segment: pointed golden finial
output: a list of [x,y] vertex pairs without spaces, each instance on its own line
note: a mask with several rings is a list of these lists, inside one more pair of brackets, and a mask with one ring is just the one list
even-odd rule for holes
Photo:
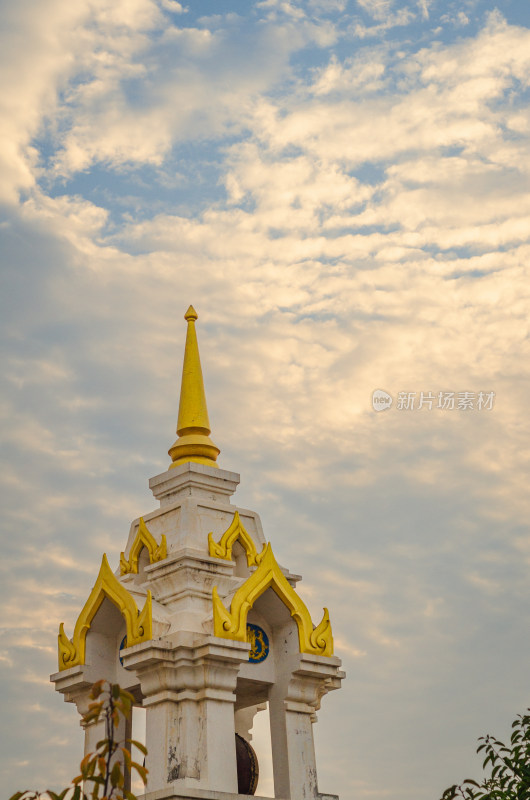
[[168,452],[172,459],[170,469],[188,461],[205,464],[214,467],[219,466],[215,463],[220,451],[209,437],[210,428],[195,326],[198,315],[191,304],[184,317],[188,323],[184,356],[177,430],[178,438]]

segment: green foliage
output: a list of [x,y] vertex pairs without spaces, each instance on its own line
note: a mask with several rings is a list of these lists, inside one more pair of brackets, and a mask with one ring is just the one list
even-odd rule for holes
[[16,792],[9,800],[137,800],[136,796],[129,790],[125,788],[125,773],[137,772],[145,786],[147,773],[145,767],[132,760],[131,749],[133,745],[145,755],[147,751],[142,743],[129,739],[122,742],[116,739],[116,730],[119,724],[120,715],[125,718],[130,719],[134,699],[130,693],[122,689],[119,685],[100,680],[93,685],[91,692],[92,702],[83,718],[86,723],[104,723],[106,737],[97,743],[95,752],[87,754],[80,763],[80,774],[73,779],[71,786],[58,793],[48,790],[42,793],[29,790]]
[[530,708],[525,715],[518,715],[512,726],[512,732],[509,746],[490,735],[480,737],[477,752],[484,754],[483,769],[488,769],[488,775],[480,783],[471,779],[464,780],[462,784],[449,787],[443,794],[441,800],[454,800],[458,798],[465,800],[530,800]]

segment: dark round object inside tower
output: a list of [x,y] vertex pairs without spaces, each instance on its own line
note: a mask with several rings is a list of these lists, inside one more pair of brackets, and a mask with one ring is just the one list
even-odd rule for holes
[[259,777],[259,768],[256,754],[249,742],[236,733],[236,755],[237,767],[238,789],[238,794],[254,795],[256,791]]

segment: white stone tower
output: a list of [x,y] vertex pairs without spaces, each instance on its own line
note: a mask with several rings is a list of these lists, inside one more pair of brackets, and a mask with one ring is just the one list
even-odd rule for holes
[[[268,701],[269,709],[275,797],[282,800],[314,800],[335,797],[319,793],[312,730],[322,696],[341,685],[340,660],[334,656],[332,634],[327,609],[316,628],[294,586],[300,578],[278,564],[264,536],[258,514],[231,503],[240,475],[219,468],[216,462],[219,450],[212,441],[195,329],[196,313],[191,306],[184,317],[188,322],[176,440],[168,452],[173,460],[168,470],[148,482],[160,507],[133,522],[119,568],[113,573],[104,554],[95,585],[77,621],[72,638],[68,639],[61,624],[59,634],[59,671],[50,677],[67,702],[75,702],[81,715],[87,709],[91,684],[102,677],[120,684],[134,695],[137,706],[146,708],[147,800],[178,799],[241,800],[255,791],[255,755],[247,743],[256,711]],[[104,734],[94,724],[85,728],[85,752],[91,752]]]

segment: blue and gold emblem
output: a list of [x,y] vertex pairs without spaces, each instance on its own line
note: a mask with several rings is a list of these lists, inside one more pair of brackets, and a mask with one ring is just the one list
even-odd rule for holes
[[254,624],[247,623],[247,640],[251,646],[249,657],[249,661],[253,663],[259,663],[265,660],[269,652],[269,642],[267,634],[262,628]]

